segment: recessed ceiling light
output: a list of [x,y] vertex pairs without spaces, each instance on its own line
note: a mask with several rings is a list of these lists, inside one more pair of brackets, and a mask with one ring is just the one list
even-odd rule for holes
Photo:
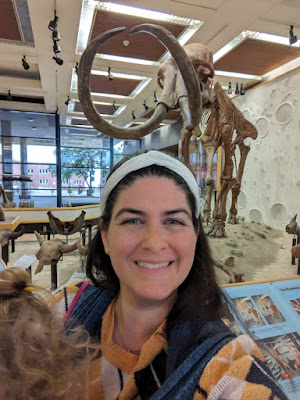
[[192,19],[155,11],[143,8],[129,6],[108,2],[98,2],[94,0],[86,0],[83,9],[82,16],[80,22],[78,38],[76,47],[76,51],[79,55],[84,51],[88,43],[90,31],[93,21],[95,11],[100,10],[126,15],[164,22],[184,26],[185,28],[182,33],[178,38],[181,45],[184,45],[195,33],[199,29],[203,23],[203,21]]
[[34,123],[34,119],[32,118],[28,118],[28,122],[32,123],[33,121]]
[[37,129],[37,127],[36,126],[32,126],[32,130],[36,131]]

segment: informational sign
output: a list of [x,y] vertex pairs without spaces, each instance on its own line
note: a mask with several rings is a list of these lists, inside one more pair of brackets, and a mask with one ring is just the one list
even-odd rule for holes
[[222,288],[230,306],[232,315],[225,321],[236,333],[247,332],[256,342],[265,356],[267,364],[290,400],[300,400],[300,278],[268,282],[224,287]]
[[15,263],[14,265],[15,267],[19,267],[27,269],[28,268],[33,264],[36,259],[36,257],[35,255],[25,254],[19,258]]
[[7,267],[6,263],[4,262],[2,258],[0,258],[0,271],[6,269]]

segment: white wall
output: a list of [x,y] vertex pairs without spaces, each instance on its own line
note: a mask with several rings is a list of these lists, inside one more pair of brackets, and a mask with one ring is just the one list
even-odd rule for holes
[[300,225],[300,94],[300,68],[248,92],[243,96],[238,96],[233,100],[235,104],[258,129],[258,138],[251,143],[251,148],[246,163],[242,184],[240,197],[238,201],[238,215],[244,216],[247,221],[261,222],[279,229],[283,229],[293,216],[298,212],[298,224]]

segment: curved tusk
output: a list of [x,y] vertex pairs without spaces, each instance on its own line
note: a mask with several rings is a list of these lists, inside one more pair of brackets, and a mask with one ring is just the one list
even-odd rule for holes
[[117,139],[138,139],[148,134],[157,128],[164,118],[167,112],[167,108],[164,104],[159,104],[150,119],[142,125],[130,128],[124,128],[115,126],[103,119],[94,106],[91,97],[89,81],[94,58],[101,45],[110,38],[124,31],[125,27],[120,27],[105,32],[97,37],[88,45],[81,58],[78,69],[78,95],[82,109],[86,117],[93,127],[104,134]]
[[200,122],[202,109],[202,103],[199,83],[194,68],[189,60],[185,51],[170,31],[160,26],[153,24],[141,24],[131,29],[129,33],[132,34],[143,32],[151,34],[159,40],[169,51],[173,57],[180,71],[187,90],[190,113],[190,126],[185,127],[187,128],[194,128]]

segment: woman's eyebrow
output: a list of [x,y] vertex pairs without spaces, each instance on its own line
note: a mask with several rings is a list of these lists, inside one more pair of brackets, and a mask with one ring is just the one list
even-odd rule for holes
[[171,215],[179,213],[184,213],[188,215],[189,217],[190,215],[190,213],[184,208],[181,208],[177,209],[169,210],[163,213],[168,216],[169,215]]
[[144,215],[145,213],[143,211],[132,208],[121,208],[117,213],[115,217],[116,218],[123,214],[124,213],[128,213],[140,215]]
[[[145,214],[146,213],[140,210],[128,207],[124,207],[126,208],[121,208],[117,213],[115,217],[116,218],[125,213],[127,213],[144,216]],[[163,215],[168,216],[180,213],[184,213],[185,214],[189,217],[191,217],[190,211],[189,213],[188,210],[184,208],[177,208],[179,209],[174,209],[168,210],[163,212]]]

